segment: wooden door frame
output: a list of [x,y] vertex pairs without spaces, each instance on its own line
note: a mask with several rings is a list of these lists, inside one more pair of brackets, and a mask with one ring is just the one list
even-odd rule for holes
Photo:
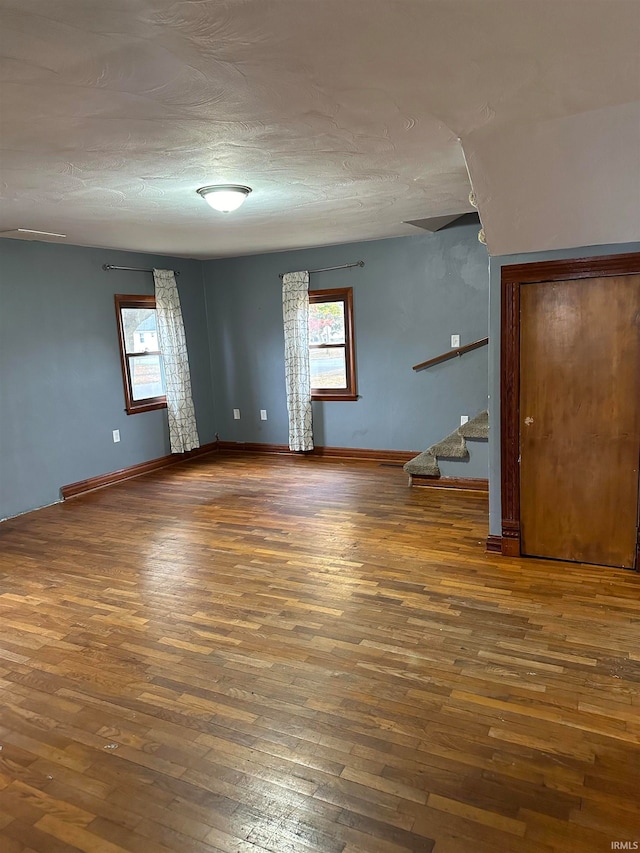
[[[524,286],[543,282],[586,279],[599,277],[640,274],[640,253],[625,254],[539,262],[503,266],[501,272],[501,334],[500,338],[501,462],[501,553],[507,556],[521,556],[520,481],[520,289]],[[636,559],[636,565],[640,567],[640,558]]]

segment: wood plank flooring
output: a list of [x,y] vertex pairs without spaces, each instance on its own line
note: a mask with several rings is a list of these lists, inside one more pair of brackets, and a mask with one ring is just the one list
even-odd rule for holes
[[628,571],[539,560],[508,559],[484,553],[487,524],[486,494],[409,488],[401,469],[370,464],[223,454],[151,474],[0,524],[0,853],[168,853],[496,853],[590,853],[640,839],[640,576]]

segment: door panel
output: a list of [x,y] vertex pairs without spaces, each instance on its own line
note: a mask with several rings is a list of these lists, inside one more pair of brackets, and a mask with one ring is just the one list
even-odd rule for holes
[[520,294],[520,482],[521,550],[524,554],[606,565],[630,567],[635,566],[640,442],[640,274],[523,285]]

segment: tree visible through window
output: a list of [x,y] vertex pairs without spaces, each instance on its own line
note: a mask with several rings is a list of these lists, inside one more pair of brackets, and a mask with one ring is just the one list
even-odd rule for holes
[[135,296],[116,294],[115,299],[125,396],[126,412],[130,414],[166,407],[165,384],[162,356],[158,343],[156,321],[156,305],[154,296]]
[[355,362],[353,328],[353,305],[352,288],[337,289],[309,292],[309,341],[312,399],[337,400],[357,400],[355,369]]

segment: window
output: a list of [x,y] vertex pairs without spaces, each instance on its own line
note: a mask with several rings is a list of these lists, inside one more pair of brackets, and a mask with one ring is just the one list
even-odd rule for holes
[[116,294],[115,300],[124,386],[126,413],[131,414],[166,407],[165,382],[162,355],[158,348],[156,324],[156,305],[154,296],[135,296]]
[[352,288],[337,289],[309,292],[309,341],[312,399],[319,400],[357,400],[355,369],[355,354],[353,328],[353,303]]

